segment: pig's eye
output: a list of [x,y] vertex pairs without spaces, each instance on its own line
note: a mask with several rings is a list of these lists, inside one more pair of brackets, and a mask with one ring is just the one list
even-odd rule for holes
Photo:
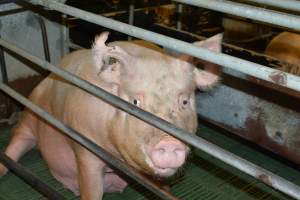
[[188,96],[186,95],[181,95],[179,98],[179,103],[181,108],[184,109],[188,107],[190,103],[190,100]]
[[132,102],[134,105],[139,107],[141,103],[140,100],[136,99],[133,99]]

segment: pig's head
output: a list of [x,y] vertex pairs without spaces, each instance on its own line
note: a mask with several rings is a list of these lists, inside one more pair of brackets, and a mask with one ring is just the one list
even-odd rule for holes
[[[113,85],[118,96],[140,108],[152,113],[173,124],[193,134],[196,132],[197,125],[197,121],[195,101],[195,92],[196,88],[203,89],[209,88],[218,81],[218,76],[206,71],[197,69],[191,63],[126,42],[117,43],[112,46],[106,46],[105,42],[109,33],[102,33],[96,40],[92,50],[95,62],[98,67],[99,75],[100,79]],[[173,175],[185,162],[189,149],[187,145],[164,132],[122,111],[118,111],[111,123],[109,137],[119,156],[130,165],[143,172],[160,177],[165,177]],[[220,46],[220,40],[217,41]]]

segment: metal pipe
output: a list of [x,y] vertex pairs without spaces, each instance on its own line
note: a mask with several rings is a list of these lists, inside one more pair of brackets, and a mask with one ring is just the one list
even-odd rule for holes
[[[48,185],[42,181],[27,169],[21,165],[17,163],[11,159],[4,153],[0,150],[0,161],[6,168],[10,169],[13,173],[19,177],[36,190],[42,194],[49,199],[56,200],[65,200],[65,197],[64,197],[59,193]],[[3,84],[1,83],[1,85],[5,85]]]
[[64,14],[62,16],[62,24],[61,28],[62,42],[61,41],[62,48],[61,46],[62,50],[62,56],[68,54],[70,50],[69,49],[68,43],[70,42],[69,33],[69,31],[67,21],[67,16],[68,15]]
[[252,2],[257,3],[261,5],[267,5],[284,9],[294,11],[300,12],[300,1],[290,0],[243,0],[247,2]]
[[[1,79],[3,80],[0,80],[4,83],[8,83],[8,78],[6,65],[4,51],[3,52],[3,48],[4,47],[0,46],[0,61],[1,75]],[[0,34],[0,38],[1,40],[1,36]]]
[[[111,19],[91,13],[69,6],[55,2],[46,0],[25,0],[37,5],[41,5],[67,14],[73,16],[80,18],[89,22],[96,24],[131,35],[135,37],[150,41],[171,49],[175,50],[179,52],[185,53],[204,60],[226,67],[230,68],[255,77],[278,84],[279,84],[297,91],[300,91],[300,77],[274,69],[269,68],[264,66],[227,55],[222,53],[218,53],[207,50],[207,49],[198,47],[192,44],[188,43],[182,41],[149,31],[133,26]],[[300,26],[300,23],[297,25]]]
[[[133,0],[130,1],[129,10],[129,18],[128,22],[130,25],[134,25],[134,20],[135,8],[135,4],[134,6],[135,1]],[[132,40],[132,37],[130,36],[128,36],[128,40]]]
[[183,8],[183,4],[178,4],[176,5],[177,13],[177,22],[176,26],[177,24],[177,29],[180,30],[182,29],[182,18]]
[[202,1],[196,0],[174,0],[174,1],[191,5],[205,8],[221,12],[238,16],[252,19],[270,24],[277,25],[288,28],[300,31],[300,17],[295,15],[274,11],[268,9],[260,8],[253,6],[226,0],[200,0]]
[[24,97],[9,87],[2,83],[0,83],[0,89],[31,110],[43,119],[60,130],[66,135],[93,153],[101,159],[105,160],[106,162],[120,170],[125,174],[131,177],[158,196],[163,199],[172,200],[177,200],[177,198],[168,192],[160,189],[160,188],[147,178],[139,173],[134,169],[123,162],[117,159],[110,153],[105,150],[101,147],[96,144],[80,133],[68,126],[63,123],[54,117],[32,102],[28,100]]
[[49,45],[48,40],[47,32],[44,19],[40,16],[38,16],[40,15],[36,16],[40,26],[41,30],[43,43],[44,51],[45,60],[48,60],[46,61],[51,62],[50,57]]
[[[181,129],[170,123],[125,101],[117,96],[111,94],[103,89],[91,84],[88,82],[79,78],[71,73],[61,68],[55,66],[43,60],[24,51],[12,44],[10,44],[0,38],[0,45],[2,45],[6,48],[24,57],[45,69],[47,69],[57,75],[62,77],[66,80],[71,82],[75,85],[94,95],[116,107],[152,125],[193,146],[211,155],[236,168],[260,180],[266,184],[271,186],[297,199],[300,199],[300,187],[264,169],[217,146],[182,129]],[[3,88],[2,84],[1,88]]]

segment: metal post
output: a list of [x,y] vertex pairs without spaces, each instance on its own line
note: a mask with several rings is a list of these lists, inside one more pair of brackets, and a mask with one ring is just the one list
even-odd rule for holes
[[[255,77],[299,91],[300,91],[300,77],[261,65],[221,53],[213,52],[182,41],[149,31],[114,20],[94,14],[69,6],[47,0],[26,0],[29,2],[39,5],[45,6],[50,8],[85,20],[92,23],[96,24],[131,35],[135,37],[150,41],[171,49],[194,56],[195,57],[238,71]],[[296,27],[300,28],[299,18],[286,16],[281,13],[280,17],[290,20],[298,20],[295,26]],[[270,12],[263,12],[266,14]],[[229,4],[232,8],[233,5]],[[216,0],[210,0],[213,2]],[[245,12],[244,8],[243,12]]]
[[[134,23],[135,6],[134,3],[136,2],[133,0],[130,1],[129,10],[129,19],[128,23],[131,25],[135,24]],[[130,36],[128,36],[128,40],[132,40],[132,37]]]
[[180,30],[182,29],[182,20],[183,6],[182,4],[176,4],[177,12],[177,29]]
[[[6,167],[32,187],[39,192],[49,199],[56,200],[65,200],[65,198],[59,193],[53,189],[48,185],[42,181],[32,173],[21,165],[15,162],[7,156],[1,151],[0,152],[0,162]],[[2,82],[1,85],[3,85]]]
[[43,45],[44,51],[45,61],[46,59],[49,63],[51,61],[50,57],[50,53],[48,40],[47,31],[45,24],[45,22],[43,18],[40,16],[38,15],[36,16],[40,26],[42,35]]
[[[1,76],[1,80],[2,82],[7,84],[8,82],[8,78],[6,65],[4,51],[3,52],[3,48],[4,47],[0,46],[0,60]],[[1,36],[0,34],[0,38],[1,40]]]
[[68,15],[64,14],[62,16],[62,24],[61,28],[62,34],[62,56],[68,54],[69,52],[69,45],[68,45],[70,41],[69,36],[69,31],[67,21],[67,16]]
[[168,192],[160,189],[160,188],[147,178],[139,173],[134,169],[123,162],[117,159],[111,154],[95,143],[90,140],[86,137],[70,127],[64,124],[53,116],[48,113],[41,108],[18,93],[9,87],[1,83],[0,84],[0,89],[30,109],[42,118],[60,130],[66,135],[71,138],[75,141],[83,146],[96,155],[101,159],[105,160],[106,162],[120,170],[125,174],[133,178],[137,181],[142,185],[151,191],[155,194],[163,199],[172,200],[177,200],[177,198]]
[[[71,82],[75,85],[94,95],[116,107],[146,122],[155,127],[160,129],[185,142],[201,150],[246,173],[258,179],[266,184],[287,194],[297,199],[300,199],[300,187],[284,179],[269,171],[264,169],[217,146],[195,135],[177,127],[174,125],[152,114],[139,108],[128,102],[88,82],[79,78],[71,73],[61,68],[55,66],[37,57],[32,55],[10,43],[0,39],[0,45],[2,45],[6,48],[20,55],[45,69],[47,69],[57,75],[62,77],[66,80]],[[9,93],[2,83],[1,89],[13,96],[11,92]],[[62,131],[69,131],[71,128],[63,128]],[[88,144],[84,147],[89,147],[94,144]],[[31,105],[22,103],[25,105],[33,107]],[[21,97],[17,97],[18,100]]]

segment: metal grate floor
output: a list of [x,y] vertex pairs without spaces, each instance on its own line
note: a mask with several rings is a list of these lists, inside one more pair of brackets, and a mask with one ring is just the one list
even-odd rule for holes
[[[196,149],[192,154],[186,167],[184,175],[174,181],[171,185],[172,192],[181,199],[188,200],[233,200],[237,199],[250,200],[284,200],[291,199],[283,194],[274,190],[260,182]],[[235,139],[203,126],[199,128],[201,136],[222,147],[229,150],[238,155],[264,167],[279,175],[284,177],[291,181],[300,185],[300,172],[260,152],[255,150],[244,144],[242,144]],[[30,200],[45,199],[45,198],[13,174],[9,173],[0,179],[0,200]],[[34,172],[38,177],[46,182],[51,186],[61,193],[68,199],[80,199],[72,195],[72,193],[62,187],[62,185],[52,178],[46,166],[37,150],[32,150],[19,162]],[[123,193],[105,194],[104,200],[149,200],[158,199],[155,195],[149,192],[137,183],[133,183]],[[8,136],[11,128],[7,127],[5,128],[0,128],[0,149],[4,148],[8,141]]]

